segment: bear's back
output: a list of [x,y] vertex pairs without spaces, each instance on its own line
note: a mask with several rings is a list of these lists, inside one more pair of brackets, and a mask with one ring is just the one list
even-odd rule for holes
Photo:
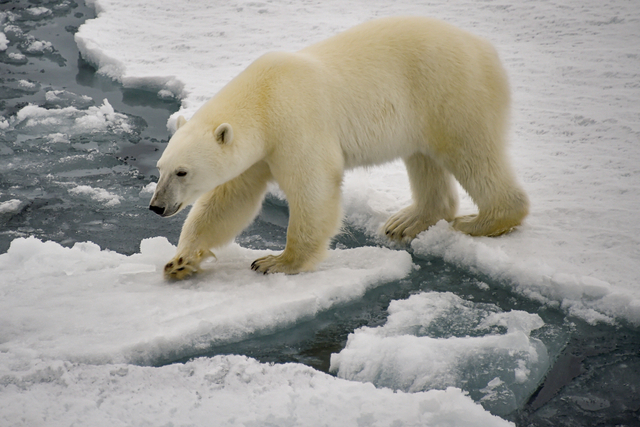
[[[437,139],[436,134],[453,118],[492,108],[503,110],[509,106],[509,89],[506,74],[492,45],[484,39],[439,20],[421,17],[392,17],[369,21],[301,50],[299,54],[316,61],[328,77],[326,92],[330,98],[330,108],[334,113],[331,119],[338,121],[339,137],[348,167],[380,163],[418,151],[427,152],[438,147],[425,147],[426,143]],[[483,118],[464,117],[473,120],[483,120]]]

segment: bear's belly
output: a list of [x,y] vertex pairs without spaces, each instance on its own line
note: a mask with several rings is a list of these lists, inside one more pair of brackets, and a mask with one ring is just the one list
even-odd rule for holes
[[397,159],[406,158],[418,152],[429,155],[427,143],[419,143],[406,136],[402,137],[389,138],[357,138],[343,139],[341,142],[345,169],[350,169],[365,166],[372,166],[387,163]]

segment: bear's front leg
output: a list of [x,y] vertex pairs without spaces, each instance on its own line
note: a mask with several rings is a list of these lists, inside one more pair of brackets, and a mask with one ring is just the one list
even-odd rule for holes
[[181,232],[176,255],[164,268],[165,278],[180,280],[199,271],[200,262],[215,255],[209,249],[226,245],[250,223],[259,211],[268,183],[272,178],[268,165],[263,162],[259,162],[239,176],[228,182],[201,196],[195,203],[186,219]]
[[339,230],[341,219],[341,206],[340,189],[342,178],[341,171],[330,172],[317,170],[312,172],[308,170],[301,173],[291,176],[285,181],[279,181],[281,189],[285,192],[289,205],[290,216],[287,231],[287,241],[285,249],[280,255],[271,255],[255,260],[251,266],[252,270],[263,273],[277,273],[294,274],[313,270],[318,263],[324,259],[330,240]]

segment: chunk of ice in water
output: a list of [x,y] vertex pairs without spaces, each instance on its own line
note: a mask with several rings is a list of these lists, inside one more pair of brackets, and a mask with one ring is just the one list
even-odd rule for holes
[[17,212],[20,207],[22,203],[20,200],[16,199],[12,199],[4,202],[0,202],[0,214]]
[[0,32],[0,51],[4,51],[8,48],[9,42],[9,41],[3,32]]
[[76,187],[69,190],[69,192],[75,195],[83,195],[88,196],[92,199],[99,202],[105,203],[105,206],[112,207],[120,204],[121,200],[120,196],[113,194],[106,190],[101,188],[94,188],[90,186],[84,185],[80,185]]
[[411,392],[458,387],[470,392],[471,397],[495,414],[504,415],[516,410],[535,390],[550,365],[546,347],[541,341],[530,336],[530,332],[543,326],[543,322],[538,315],[516,310],[504,312],[492,304],[477,304],[466,301],[451,293],[430,292],[414,295],[403,301],[391,301],[388,322],[383,326],[374,328],[362,327],[350,335],[345,349],[331,357],[331,370],[342,378],[372,383],[378,386]]
[[34,20],[34,21],[43,19],[52,15],[51,9],[44,7],[31,7],[23,9],[22,14],[22,19],[29,20]]
[[85,109],[95,104],[91,97],[84,95],[78,95],[72,92],[64,90],[53,90],[46,92],[45,97],[46,101],[45,106],[50,107],[62,108],[69,107],[74,107],[80,109]]
[[140,197],[144,197],[149,196],[154,194],[157,184],[156,182],[151,182],[145,186],[139,193]]

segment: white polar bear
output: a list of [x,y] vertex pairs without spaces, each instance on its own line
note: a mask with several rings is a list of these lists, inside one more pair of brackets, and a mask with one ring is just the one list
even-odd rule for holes
[[[519,225],[528,212],[528,197],[518,184],[507,158],[506,143],[510,97],[507,76],[491,43],[438,20],[414,17],[393,17],[367,22],[295,53],[269,53],[259,58],[198,110],[188,122],[179,117],[176,130],[158,163],[160,178],[149,208],[162,216],[171,216],[195,201],[181,232],[176,257],[165,266],[165,276],[180,279],[197,271],[201,261],[212,254],[209,249],[227,244],[253,220],[260,208],[269,181],[275,180],[287,197],[290,210],[286,247],[280,255],[260,258],[251,265],[254,270],[266,273],[281,272],[293,274],[313,269],[324,256],[330,239],[338,232],[341,222],[341,184],[345,169],[403,159],[407,167],[414,203],[391,217],[383,230],[393,240],[408,241],[440,220],[453,221],[454,228],[470,235],[498,236]],[[460,183],[478,205],[479,215],[455,218],[458,201],[454,178]]]

